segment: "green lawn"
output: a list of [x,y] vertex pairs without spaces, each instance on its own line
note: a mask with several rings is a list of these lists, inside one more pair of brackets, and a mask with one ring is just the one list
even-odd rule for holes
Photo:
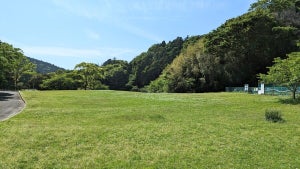
[[[286,104],[279,100],[286,98],[235,93],[180,94],[157,94],[111,91],[23,91],[22,94],[27,102],[27,107],[22,113],[6,121],[0,123],[0,168],[139,168],[238,168],[300,168],[300,104]],[[267,122],[264,118],[265,110],[271,108],[281,110],[285,123],[275,123]]]

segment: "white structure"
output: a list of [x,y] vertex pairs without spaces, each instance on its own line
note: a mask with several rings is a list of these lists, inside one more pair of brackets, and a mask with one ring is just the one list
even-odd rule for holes
[[244,92],[248,92],[249,90],[249,84],[245,84],[244,87]]
[[265,90],[264,83],[261,83],[260,86],[260,90],[258,90],[258,94],[264,94]]

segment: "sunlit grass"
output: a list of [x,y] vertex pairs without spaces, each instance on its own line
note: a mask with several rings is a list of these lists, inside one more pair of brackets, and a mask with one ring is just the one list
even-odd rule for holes
[[[5,122],[0,122],[0,168],[296,168],[300,166],[299,150],[300,132],[300,104],[284,104],[281,98],[270,96],[264,96],[230,93],[182,94],[155,94],[111,91],[25,91],[21,93],[27,102],[27,107],[22,113]],[[284,123],[272,123],[265,120],[265,110],[272,108],[279,110],[283,113]]]

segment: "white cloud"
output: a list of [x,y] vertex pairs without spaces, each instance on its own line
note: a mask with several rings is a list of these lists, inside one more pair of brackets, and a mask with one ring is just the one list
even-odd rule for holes
[[22,48],[25,54],[32,56],[37,55],[55,56],[72,57],[93,57],[101,55],[101,52],[97,50],[81,49],[66,48],[60,47],[51,47],[33,46],[24,46]]
[[100,35],[96,32],[89,29],[85,30],[85,32],[88,38],[95,40],[99,40],[100,39]]
[[193,9],[201,9],[211,7],[216,7],[217,4],[218,6],[218,1],[210,0],[182,0],[178,1],[174,0],[147,0],[145,1],[135,1],[132,6],[134,8],[133,9],[146,12],[161,11],[185,11]]
[[[89,4],[88,5],[88,1],[84,1],[84,3],[80,3],[75,1],[61,0],[53,0],[54,4],[67,11],[75,15],[89,19],[93,19],[99,22],[106,22],[115,26],[116,27],[124,30],[131,34],[150,40],[157,42],[159,42],[164,38],[161,38],[151,32],[140,27],[126,21],[126,18],[130,18],[129,13],[133,9],[130,2],[121,3],[117,1],[101,1],[93,5]],[[85,31],[89,38],[95,39],[99,39],[99,34],[90,30]]]
[[112,11],[110,8],[110,4],[109,1],[98,1],[100,2],[94,1],[91,2],[87,1],[86,1],[66,0],[52,0],[53,3],[57,6],[61,8],[65,11],[69,12],[76,15],[90,19],[95,19],[102,20],[106,18],[107,17],[109,17]]
[[[67,12],[77,16],[95,20],[98,22],[104,22],[114,26],[115,27],[123,30],[133,35],[149,40],[156,42],[160,42],[166,38],[161,37],[152,30],[147,29],[147,28],[140,24],[142,22],[137,23],[133,21],[142,21],[147,22],[152,21],[152,22],[164,20],[164,22],[168,22],[170,20],[178,20],[178,17],[182,17],[182,13],[193,11],[196,10],[207,9],[211,9],[222,8],[226,2],[226,0],[157,0],[128,0],[124,1],[116,0],[105,0],[91,1],[69,0],[52,0],[55,5]],[[91,32],[86,32],[88,37],[95,40],[99,40],[99,35],[94,32],[90,31]],[[160,12],[172,12],[172,15],[160,15],[158,16],[155,14]]]
[[29,56],[50,56],[48,57],[54,56],[67,57],[88,58],[109,57],[113,57],[131,54],[131,53],[135,53],[135,51],[131,49],[115,48],[111,48],[91,49],[84,49],[66,48],[62,47],[42,46],[23,46],[22,48],[25,54]]

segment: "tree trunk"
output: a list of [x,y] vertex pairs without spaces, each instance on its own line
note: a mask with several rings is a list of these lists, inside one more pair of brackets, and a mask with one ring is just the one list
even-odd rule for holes
[[292,93],[293,100],[297,99],[296,98],[296,90],[293,90]]

